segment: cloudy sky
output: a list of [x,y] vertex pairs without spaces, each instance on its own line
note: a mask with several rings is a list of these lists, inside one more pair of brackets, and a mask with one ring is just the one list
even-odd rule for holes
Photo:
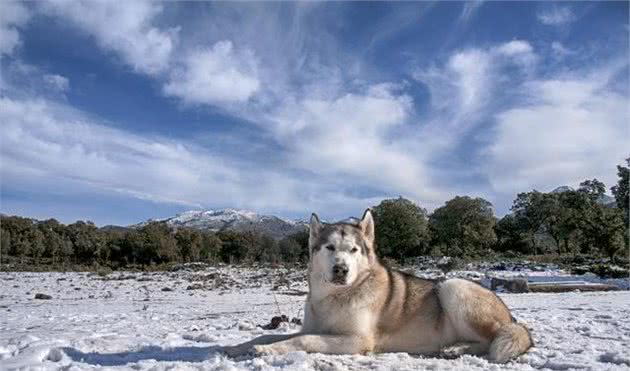
[[149,218],[165,217],[189,209],[239,207],[296,219],[316,211],[330,219],[355,215],[384,198],[402,195],[431,210],[458,194],[484,197],[494,204],[498,215],[506,214],[517,192],[537,189],[545,192],[561,185],[575,186],[586,178],[599,178],[609,187],[616,181],[616,165],[630,154],[628,123],[628,2],[332,3],[220,3],[96,2],[66,1],[23,3],[3,1],[0,5],[0,150],[1,212],[40,218],[55,217],[64,222],[86,219],[102,224],[130,224]]

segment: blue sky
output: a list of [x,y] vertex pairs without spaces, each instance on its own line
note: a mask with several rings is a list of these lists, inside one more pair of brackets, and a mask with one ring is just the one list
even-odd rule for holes
[[432,211],[456,195],[481,196],[494,203],[498,216],[507,212],[517,192],[535,189],[543,191],[597,177],[609,187],[616,181],[616,167],[628,154],[628,2],[616,2],[266,3],[85,2],[67,1],[26,3],[4,1],[0,6],[0,34],[1,212],[40,218],[54,217],[62,221],[91,220],[99,224],[129,224],[192,209],[229,207],[244,208],[291,218],[304,217],[315,211],[329,220],[359,214],[382,199],[401,195]]

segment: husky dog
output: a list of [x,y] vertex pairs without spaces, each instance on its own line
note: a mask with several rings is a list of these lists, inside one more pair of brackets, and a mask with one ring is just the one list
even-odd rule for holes
[[528,329],[514,320],[505,304],[492,292],[475,283],[461,279],[449,279],[439,283],[385,268],[377,259],[374,240],[375,235],[373,216],[368,208],[359,223],[321,223],[317,215],[313,214],[310,221],[308,281],[309,291],[305,306],[302,332],[285,335],[265,335],[243,344],[224,348],[227,354],[233,356],[241,355],[252,351],[258,354],[278,354],[296,351],[342,354],[377,352],[404,352],[427,355],[438,355],[447,348],[457,346],[455,354],[487,354],[490,360],[503,363],[524,353],[533,345]]

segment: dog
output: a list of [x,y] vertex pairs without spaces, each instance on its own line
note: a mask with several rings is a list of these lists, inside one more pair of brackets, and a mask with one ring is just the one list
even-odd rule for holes
[[490,361],[504,363],[526,352],[533,344],[529,329],[515,321],[506,305],[491,291],[473,282],[461,279],[450,279],[440,282],[423,279],[401,272],[389,269],[380,264],[376,255],[374,219],[369,208],[358,223],[322,223],[316,214],[312,214],[310,221],[308,279],[309,291],[305,305],[303,327],[299,334],[265,335],[239,345],[223,348],[229,356],[238,356],[253,352],[257,354],[280,354],[296,351],[331,354],[349,354],[379,352],[405,352],[424,355],[443,355],[450,349],[455,349],[455,355],[465,354],[486,355]]

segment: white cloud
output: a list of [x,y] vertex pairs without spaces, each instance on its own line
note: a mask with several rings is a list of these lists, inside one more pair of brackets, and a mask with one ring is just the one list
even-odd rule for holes
[[[610,185],[615,179],[614,165],[628,155],[627,97],[608,86],[615,71],[626,71],[618,66],[605,68],[605,72],[592,73],[585,69],[576,70],[572,76],[562,76],[558,73],[552,74],[552,78],[541,78],[536,75],[537,64],[540,58],[529,43],[523,40],[516,40],[485,48],[474,48],[455,52],[443,66],[417,71],[415,77],[428,86],[434,105],[423,138],[430,138],[430,148],[433,153],[447,158],[465,144],[470,134],[483,135],[488,147],[480,149],[479,165],[472,165],[470,170],[486,175],[491,187],[477,190],[481,193],[508,198],[518,192],[532,189],[547,190],[563,184],[575,185],[587,178],[597,177]],[[490,133],[470,130],[479,123],[489,124],[496,120]],[[515,65],[521,67],[520,74],[512,69]],[[430,169],[430,173],[437,174],[436,169]]]
[[152,25],[153,20],[162,10],[162,6],[158,2],[144,1],[67,1],[57,0],[39,4],[45,13],[58,16],[68,20],[75,26],[92,36],[101,48],[115,53],[127,64],[131,65],[136,71],[149,74],[155,74],[167,69],[177,40],[178,28],[163,30]]
[[69,89],[70,83],[67,77],[57,74],[49,73],[34,65],[29,64],[22,62],[19,58],[14,58],[3,63],[0,78],[0,93],[5,93],[11,96],[41,96],[62,98]]
[[568,7],[554,6],[538,13],[537,17],[540,22],[546,25],[554,25],[552,26],[564,25],[573,22],[576,18],[576,17],[572,10]]
[[21,41],[18,29],[26,24],[30,18],[30,12],[21,2],[15,1],[3,1],[0,13],[0,58],[4,55],[11,55],[14,51],[16,47],[20,45]]
[[[423,160],[426,165],[436,158],[450,158],[464,147],[470,146],[470,137],[485,143],[478,149],[478,161],[460,170],[487,177],[491,187],[480,186],[477,192],[492,199],[499,196],[504,200],[518,192],[534,188],[545,190],[564,184],[575,185],[587,178],[597,177],[610,185],[615,179],[614,166],[627,156],[627,97],[610,87],[614,71],[626,71],[617,65],[606,72],[592,73],[585,68],[576,70],[572,76],[562,76],[556,72],[545,78],[539,77],[537,63],[541,58],[526,41],[517,40],[481,49],[467,49],[453,53],[443,66],[416,71],[416,78],[427,85],[434,103],[420,137],[414,138],[416,142],[425,138],[431,154]],[[439,169],[428,167],[432,177],[440,174]],[[452,185],[452,174],[446,174],[451,179],[447,187],[455,190],[458,185]]]
[[498,52],[503,54],[507,56],[514,56],[533,53],[533,49],[529,43],[525,41],[521,40],[514,40],[503,44],[497,47]]
[[421,163],[402,147],[391,133],[406,123],[412,110],[412,102],[408,96],[391,94],[386,86],[378,85],[368,88],[366,94],[346,94],[334,99],[306,99],[291,107],[286,107],[273,118],[275,135],[289,150],[288,156],[294,165],[322,175],[350,179],[353,183],[380,187],[395,192],[403,192],[418,198],[429,199],[435,196],[428,177]]
[[556,57],[561,58],[568,55],[573,53],[570,49],[566,48],[561,42],[555,41],[551,43],[551,48],[553,52]]
[[157,26],[157,17],[164,11],[161,3],[143,0],[130,2],[102,1],[68,1],[56,0],[51,2],[43,3],[41,7],[45,13],[66,19],[79,29],[93,37],[100,48],[114,53],[119,56],[123,63],[131,66],[135,71],[153,76],[163,84],[162,89],[165,95],[176,97],[188,104],[222,106],[237,102],[244,102],[259,90],[260,84],[257,74],[257,62],[253,52],[247,49],[237,50],[231,40],[217,41],[210,49],[193,43],[188,52],[178,45],[180,27],[165,28]]
[[[601,172],[585,154],[573,152],[574,142],[604,163],[611,161],[601,142],[625,137],[618,131],[619,96],[579,78],[540,80],[525,85],[522,81],[534,78],[540,57],[526,40],[514,40],[492,46],[455,50],[443,63],[417,71],[414,77],[430,89],[432,107],[418,119],[404,84],[374,84],[381,77],[361,59],[336,45],[335,38],[318,28],[322,25],[307,16],[318,4],[297,5],[290,23],[279,19],[273,8],[255,5],[257,12],[208,5],[214,17],[202,29],[166,29],[157,25],[162,5],[150,2],[57,2],[40,6],[50,13],[62,17],[93,37],[101,48],[117,55],[137,72],[152,75],[164,94],[181,100],[184,104],[218,106],[234,116],[247,119],[277,145],[282,167],[269,166],[263,158],[253,163],[242,162],[237,155],[214,152],[187,142],[145,137],[109,128],[84,115],[42,100],[17,101],[9,99],[0,100],[0,119],[9,123],[2,145],[4,179],[20,176],[37,183],[60,178],[77,188],[92,187],[158,201],[189,205],[228,206],[279,210],[334,209],[338,213],[368,206],[376,200],[349,196],[352,187],[413,198],[430,209],[458,192],[472,193],[470,184],[437,186],[436,176],[472,170],[488,175],[496,192],[523,190],[531,184],[560,181],[565,176],[584,177]],[[474,129],[482,123],[489,126],[498,111],[497,133],[487,164],[455,164],[456,169],[442,167],[466,146],[477,146]],[[48,87],[64,91],[70,86],[65,80],[48,75]],[[465,4],[463,16],[470,17],[481,3]],[[541,164],[556,172],[558,178],[545,178]],[[592,144],[571,131],[573,120],[579,133],[593,138]],[[590,121],[601,123],[601,130],[588,130]],[[514,106],[515,95],[527,102]]]
[[183,205],[189,207],[243,207],[280,212],[307,212],[304,210],[328,210],[337,216],[358,211],[373,204],[372,198],[359,198],[345,194],[347,186],[342,179],[316,182],[301,176],[291,176],[288,165],[276,170],[263,161],[253,164],[242,161],[223,152],[214,153],[193,143],[162,138],[141,136],[102,125],[99,121],[67,106],[43,99],[20,100],[4,97],[0,99],[0,121],[4,124],[0,135],[0,154],[2,158],[0,176],[5,184],[38,192],[56,192],[71,195],[77,192],[101,194],[112,192],[150,201]]
[[471,1],[467,1],[463,3],[463,8],[461,13],[460,14],[459,21],[462,22],[468,22],[478,11],[484,3],[484,1],[482,0],[473,0]]
[[622,161],[628,154],[627,98],[607,87],[610,74],[584,74],[530,82],[523,85],[526,103],[514,106],[497,114],[496,140],[489,148],[489,179],[496,192],[511,193],[532,189],[546,190],[563,184],[576,185],[584,179],[596,177],[610,186],[614,180],[614,164]]
[[498,84],[502,83],[501,78],[504,69],[514,64],[528,70],[535,64],[538,58],[528,41],[514,40],[509,42],[486,48],[470,48],[454,52],[444,66],[415,71],[414,78],[428,86],[430,92],[432,105],[440,115],[442,121],[446,120],[454,126],[470,126],[479,118],[493,101],[494,94]]
[[453,55],[449,60],[448,67],[456,76],[456,85],[458,86],[459,96],[463,110],[468,112],[473,111],[477,108],[488,92],[490,60],[491,56],[487,53],[480,50],[474,49],[462,52]]
[[234,190],[240,188],[243,176],[235,164],[226,164],[225,159],[216,158],[199,148],[162,138],[146,138],[97,124],[81,113],[42,99],[24,101],[1,98],[0,103],[0,116],[3,123],[2,145],[4,179],[12,173],[28,172],[42,175],[43,180],[49,177],[70,180],[104,190],[122,192],[150,200],[196,206],[208,197],[232,199]]
[[521,65],[526,69],[530,68],[538,61],[538,57],[530,43],[523,40],[512,40],[512,41],[502,44],[494,48],[493,52],[509,58],[513,62]]
[[252,52],[246,50],[239,53],[235,51],[231,41],[219,41],[211,49],[196,50],[185,57],[182,67],[174,70],[169,81],[163,86],[163,91],[166,95],[179,97],[185,102],[191,104],[216,104],[246,101],[260,89],[260,83],[257,77],[257,69],[255,57]]
[[59,92],[67,92],[69,89],[69,80],[65,77],[60,75],[54,74],[45,74],[43,77],[44,82],[48,84],[51,88]]

